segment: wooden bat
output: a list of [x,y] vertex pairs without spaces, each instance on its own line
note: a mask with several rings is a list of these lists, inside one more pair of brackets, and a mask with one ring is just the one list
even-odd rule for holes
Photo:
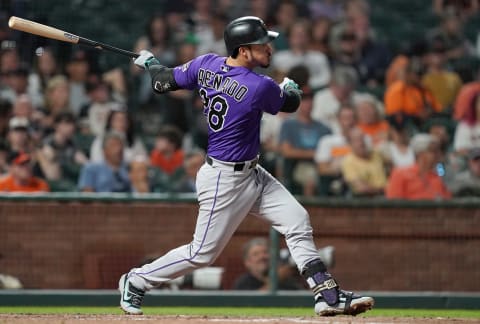
[[134,58],[138,58],[139,54],[125,50],[106,44],[78,36],[62,30],[25,19],[13,16],[11,16],[8,22],[9,27],[13,29],[44,37],[75,44],[81,44],[94,47],[100,50],[106,50]]

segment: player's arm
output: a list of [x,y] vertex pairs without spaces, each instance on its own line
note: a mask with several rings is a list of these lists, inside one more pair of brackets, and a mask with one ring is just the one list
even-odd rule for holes
[[152,87],[155,91],[159,93],[163,93],[180,89],[175,79],[173,72],[173,68],[169,68],[165,66],[161,65],[157,58],[150,52],[145,50],[141,50],[139,55],[134,61],[135,65],[148,70],[151,76],[152,83]]
[[284,105],[279,110],[283,112],[291,113],[295,112],[298,108],[301,100],[301,96],[302,92],[299,88],[298,84],[297,84],[292,80],[288,78],[284,78],[284,80],[279,85],[282,90],[285,97]]

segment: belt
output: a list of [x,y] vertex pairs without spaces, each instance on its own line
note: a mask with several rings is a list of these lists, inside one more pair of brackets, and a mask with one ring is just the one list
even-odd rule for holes
[[224,168],[229,168],[234,170],[232,171],[244,171],[245,168],[251,169],[255,168],[258,162],[258,158],[256,158],[252,160],[244,162],[225,162],[214,159],[207,155],[206,158],[206,162],[211,166],[220,166]]

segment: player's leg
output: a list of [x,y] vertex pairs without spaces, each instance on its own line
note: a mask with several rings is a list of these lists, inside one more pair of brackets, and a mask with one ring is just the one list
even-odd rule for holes
[[308,213],[282,184],[261,167],[258,167],[258,180],[263,186],[263,195],[254,208],[255,213],[269,221],[276,230],[285,236],[286,243],[293,259],[314,293],[315,299],[315,310],[318,315],[350,314],[355,315],[373,307],[374,300],[369,297],[362,297],[339,289],[338,285],[326,268],[319,256],[313,240],[313,236]]
[[[198,217],[193,239],[191,243],[172,250],[154,261],[139,268],[132,269],[128,275],[124,275],[120,280],[119,287],[122,293],[121,306],[127,313],[136,314],[141,314],[140,306],[142,301],[144,292],[165,282],[190,272],[195,269],[206,266],[213,263],[228,242],[236,229],[248,213],[255,201],[260,189],[256,184],[253,178],[247,173],[235,172],[228,170],[220,170],[205,164],[200,170],[197,176],[197,189],[199,204]],[[133,296],[134,305],[129,301]]]

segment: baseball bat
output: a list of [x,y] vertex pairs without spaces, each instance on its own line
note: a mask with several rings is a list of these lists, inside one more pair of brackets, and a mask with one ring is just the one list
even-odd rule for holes
[[106,50],[133,58],[137,58],[139,54],[122,49],[106,44],[81,37],[59,29],[29,20],[13,16],[8,21],[9,28],[13,29],[44,37],[75,44],[81,44],[94,47],[100,50]]

